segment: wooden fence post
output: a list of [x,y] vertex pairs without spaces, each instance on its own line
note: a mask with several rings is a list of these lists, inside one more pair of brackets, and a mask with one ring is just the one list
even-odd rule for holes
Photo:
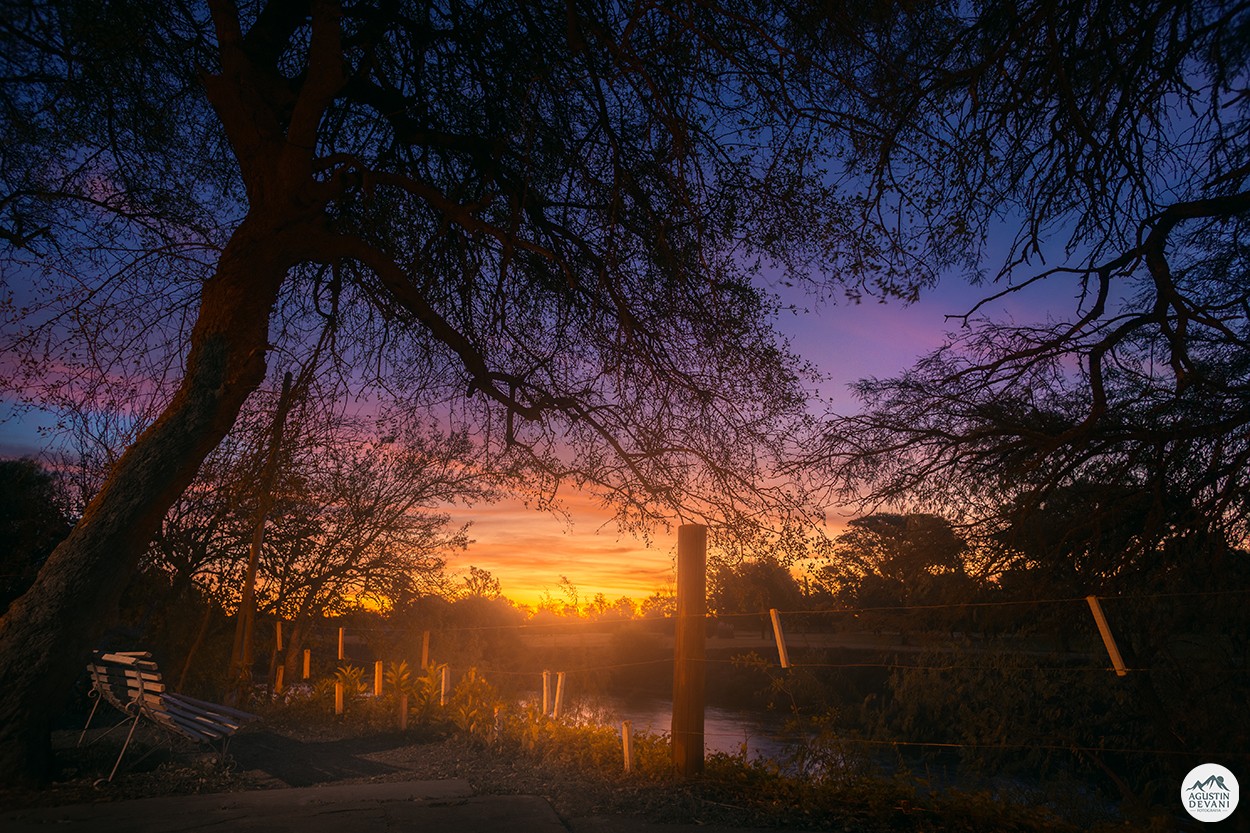
[[565,687],[565,671],[560,671],[557,675],[556,691],[554,704],[553,715],[554,719],[559,719],[562,713]]
[[1090,608],[1114,669],[1117,676],[1127,676],[1127,668],[1123,660],[1097,596],[1089,595],[1086,600]]
[[282,622],[280,619],[275,621],[275,647],[276,651],[280,652],[283,650],[282,627]]
[[422,673],[429,666],[430,644],[430,631],[427,630],[423,632],[421,659],[421,665]]
[[408,693],[402,693],[399,699],[399,727],[401,731],[406,731],[408,720]]
[[673,700],[671,730],[672,758],[675,769],[686,778],[702,774],[704,762],[704,724],[706,673],[705,661],[706,619],[706,552],[707,530],[705,525],[685,524],[678,528],[677,591]]
[[281,694],[284,682],[284,665],[279,664],[276,669],[275,673],[274,692],[276,694]]
[[551,704],[551,672],[545,669],[542,673],[543,684],[542,685],[542,714],[545,718],[550,712]]
[[311,649],[304,649],[303,654],[303,679],[308,680],[310,677],[311,661]]
[[628,773],[632,771],[633,761],[632,731],[632,722],[627,720],[622,723],[622,736],[624,767],[624,771]]
[[342,715],[344,711],[344,683],[341,681],[336,681],[335,686],[335,715]]
[[450,685],[450,675],[448,665],[443,665],[441,669],[441,678],[440,707],[446,706]]
[[784,669],[790,668],[790,661],[780,618],[780,614],[777,609],[771,608],[770,614],[781,667]]
[[345,657],[344,652],[344,627],[339,627],[338,632],[338,660],[342,661]]
[[375,663],[374,684],[374,696],[379,698],[382,694],[383,682],[383,661],[378,659]]

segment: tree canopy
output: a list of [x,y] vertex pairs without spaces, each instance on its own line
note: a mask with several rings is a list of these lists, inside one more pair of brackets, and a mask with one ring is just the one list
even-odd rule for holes
[[191,2],[32,0],[10,5],[0,23],[0,236],[4,241],[4,388],[30,402],[123,416],[128,441],[79,524],[0,624],[4,666],[21,670],[0,697],[0,768],[21,777],[46,765],[46,707],[67,684],[74,654],[83,651],[169,508],[275,364],[287,370],[323,353],[334,358],[317,382],[331,394],[369,390],[390,404],[383,421],[436,414],[476,440],[492,468],[524,474],[541,504],[564,483],[592,487],[629,523],[696,517],[758,517],[803,498],[770,471],[802,431],[805,369],[772,328],[777,301],[756,278],[766,266],[784,279],[829,278],[852,289],[910,296],[950,254],[952,236],[904,232],[877,210],[884,197],[860,194],[858,169],[879,131],[857,114],[852,98],[890,81],[852,58],[864,43],[923,48],[929,27],[921,13],[808,20],[808,10],[750,1],[671,6],[582,0],[562,4],[297,0]]
[[[1141,552],[1184,530],[1217,530],[1235,543],[1246,536],[1250,413],[1250,294],[1244,238],[1250,218],[1246,4],[1219,2],[976,2],[951,13],[952,26],[937,29],[929,54],[905,60],[902,76],[919,78],[906,105],[933,138],[924,158],[909,157],[906,176],[942,185],[949,221],[968,225],[983,242],[1013,240],[982,303],[956,317],[950,343],[895,378],[863,380],[856,386],[865,410],[831,422],[827,444],[811,457],[870,503],[901,501],[973,517],[1006,519],[1068,490],[1105,486],[1097,503],[1103,512],[1119,507],[1142,522],[1130,545]],[[991,311],[1002,298],[1033,302],[1048,311],[1045,320],[1014,320]],[[882,159],[888,169],[899,157],[885,147]]]
[[[183,379],[183,353],[207,340],[202,288],[255,227],[275,278],[257,296],[270,350],[288,368],[326,340],[338,371],[318,380],[328,390],[384,391],[395,414],[447,407],[508,464],[542,473],[548,494],[563,474],[599,486],[631,521],[757,491],[803,403],[802,368],[770,328],[776,302],[750,278],[763,260],[795,271],[862,238],[841,221],[854,199],[826,183],[833,159],[818,75],[793,59],[784,31],[762,24],[750,4],[658,10],[627,4],[401,4],[284,2],[177,6],[133,0],[105,10],[78,3],[30,3],[7,23],[9,160],[4,169],[4,224],[8,232],[14,329],[7,351],[26,360],[8,372],[8,386],[45,405],[70,395],[100,411],[134,413],[137,430],[152,421]],[[43,271],[32,289],[19,284]]]

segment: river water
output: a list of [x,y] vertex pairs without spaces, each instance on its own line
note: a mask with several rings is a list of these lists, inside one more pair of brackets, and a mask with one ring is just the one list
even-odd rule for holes
[[[708,705],[705,709],[705,750],[710,753],[745,754],[748,760],[763,757],[779,761],[792,754],[798,738],[786,730],[786,720],[782,715],[726,709]],[[623,721],[629,720],[635,733],[667,734],[671,728],[672,704],[668,698],[638,695],[627,697],[603,697],[589,698],[573,704],[567,716],[574,721],[610,726],[619,729]]]

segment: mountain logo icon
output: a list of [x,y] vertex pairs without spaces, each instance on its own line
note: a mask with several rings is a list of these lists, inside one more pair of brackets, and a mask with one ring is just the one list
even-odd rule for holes
[[1219,775],[1212,775],[1204,781],[1197,781],[1189,790],[1194,791],[1208,792],[1213,789],[1217,789],[1223,792],[1229,792],[1229,788],[1226,785],[1223,777]]

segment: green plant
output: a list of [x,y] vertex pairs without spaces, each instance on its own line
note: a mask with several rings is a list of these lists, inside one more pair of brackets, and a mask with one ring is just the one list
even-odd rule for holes
[[440,707],[442,683],[442,666],[431,664],[424,668],[419,676],[412,678],[408,686],[410,697],[409,709],[418,722],[425,723],[429,722]]
[[470,736],[479,740],[493,740],[496,735],[497,718],[502,705],[497,692],[474,668],[470,668],[455,688],[449,704],[450,718],[455,725]]
[[414,685],[414,679],[411,669],[406,661],[401,660],[397,662],[391,662],[387,667],[384,674],[384,680],[387,691],[392,698],[406,693],[411,696]]
[[365,672],[363,668],[349,664],[338,668],[333,679],[336,684],[342,683],[346,698],[351,698],[367,692],[368,686],[365,680]]

